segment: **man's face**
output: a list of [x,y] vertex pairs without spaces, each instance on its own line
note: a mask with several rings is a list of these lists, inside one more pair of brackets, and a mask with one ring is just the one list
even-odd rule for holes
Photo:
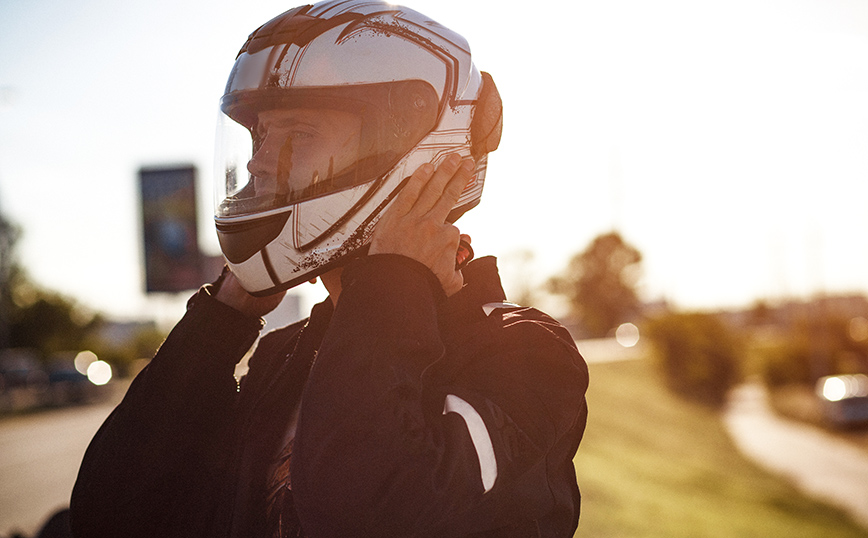
[[258,124],[253,134],[254,142],[254,154],[246,167],[253,177],[256,196],[270,195],[288,195],[292,199],[298,198],[308,188],[324,182],[345,171],[358,161],[360,147],[361,117],[348,112],[326,109],[278,109],[263,111],[258,114]]

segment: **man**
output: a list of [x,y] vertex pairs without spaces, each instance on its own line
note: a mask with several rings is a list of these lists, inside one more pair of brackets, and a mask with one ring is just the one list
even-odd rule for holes
[[[464,39],[414,11],[388,4],[358,0],[325,2],[288,11],[253,32],[236,60],[221,106],[226,116],[216,223],[228,270],[191,299],[186,314],[95,437],[83,461],[71,502],[73,531],[80,537],[158,536],[283,537],[429,536],[572,537],[578,522],[580,499],[572,461],[585,428],[587,369],[565,329],[542,312],[505,303],[493,257],[470,262],[469,240],[452,222],[478,202],[488,158],[500,138],[501,105],[492,79],[474,68]],[[330,298],[314,308],[309,319],[265,335],[256,346],[247,375],[236,384],[233,370],[258,337],[262,316],[277,306],[285,289],[317,277],[326,285]]]

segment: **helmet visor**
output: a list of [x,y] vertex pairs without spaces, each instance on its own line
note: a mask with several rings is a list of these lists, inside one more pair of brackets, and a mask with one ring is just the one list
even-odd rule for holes
[[222,99],[216,164],[217,180],[216,217],[226,217],[260,214],[375,180],[387,172],[434,127],[437,113],[436,95],[428,84],[417,81],[377,84],[338,89],[258,90],[228,94]]

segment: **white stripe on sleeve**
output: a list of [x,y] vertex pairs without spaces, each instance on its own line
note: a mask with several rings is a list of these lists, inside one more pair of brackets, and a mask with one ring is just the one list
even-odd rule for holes
[[459,414],[464,419],[478,456],[484,492],[490,491],[497,477],[497,465],[491,438],[482,418],[475,408],[458,396],[450,394],[446,396],[443,415],[451,412]]

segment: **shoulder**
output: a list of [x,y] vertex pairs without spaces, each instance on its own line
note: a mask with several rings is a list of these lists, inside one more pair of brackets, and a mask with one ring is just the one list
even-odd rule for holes
[[532,307],[525,307],[510,303],[489,303],[482,306],[482,310],[486,317],[486,323],[494,330],[498,332],[498,337],[515,346],[522,347],[540,345],[562,347],[565,354],[569,355],[583,365],[584,361],[579,353],[574,340],[568,330],[554,318],[542,311]]
[[583,397],[588,383],[588,371],[586,363],[578,350],[574,340],[565,327],[554,318],[535,308],[506,303],[489,303],[482,306],[485,319],[473,339],[477,351],[475,359],[488,372],[500,371],[502,375],[510,376],[528,389],[543,393],[561,390],[564,396]]
[[486,318],[475,324],[474,333],[463,344],[453,349],[455,362],[452,363],[449,390],[468,401],[483,408],[498,409],[493,416],[507,416],[526,434],[535,439],[554,438],[566,434],[582,424],[582,416],[586,411],[585,396],[589,381],[587,366],[568,331],[556,320],[538,309],[509,304],[487,304],[482,307]]

